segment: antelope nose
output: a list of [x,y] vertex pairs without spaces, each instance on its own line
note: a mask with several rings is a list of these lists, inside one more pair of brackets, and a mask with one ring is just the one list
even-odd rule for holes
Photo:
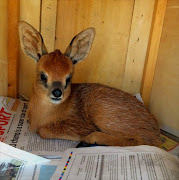
[[62,91],[60,89],[56,89],[52,91],[52,94],[55,96],[53,97],[57,97],[55,98],[61,97],[62,93]]

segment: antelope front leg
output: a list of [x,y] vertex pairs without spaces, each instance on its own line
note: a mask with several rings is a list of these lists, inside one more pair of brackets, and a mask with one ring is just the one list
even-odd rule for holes
[[59,129],[57,133],[56,131],[49,129],[51,128],[44,127],[42,127],[38,129],[38,134],[39,134],[41,138],[46,139],[61,139],[70,140],[79,141],[81,140],[77,137],[67,135],[63,134],[60,134],[60,130]]

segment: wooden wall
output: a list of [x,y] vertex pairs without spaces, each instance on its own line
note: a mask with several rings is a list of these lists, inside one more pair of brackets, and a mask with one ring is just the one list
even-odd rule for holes
[[75,72],[73,80],[75,82],[97,82],[101,83],[115,87],[121,88],[125,69],[125,65],[128,46],[131,24],[133,12],[134,2],[133,0],[128,1],[121,0],[117,1],[113,0],[107,0],[103,1],[95,0],[82,0],[84,1],[76,0],[77,1],[69,0],[70,1],[61,0],[58,4],[57,24],[56,35],[56,39],[55,48],[60,49],[63,53],[73,37],[81,31],[89,27],[94,27],[96,31],[96,34],[93,46],[88,58],[84,61],[76,65]]
[[7,54],[7,0],[1,0],[0,3],[0,36],[0,95],[2,95],[6,96],[7,94],[7,90],[8,72]]
[[[46,44],[48,51],[50,52],[54,50],[55,42],[56,17],[57,4],[57,0],[29,0],[31,1],[24,0],[20,0],[20,20],[28,22],[30,24],[39,31],[42,35]],[[36,62],[32,59],[28,57],[20,50],[20,59],[19,80],[19,92],[20,96],[22,96],[26,98],[30,98],[32,91],[32,85],[35,78],[35,72]]]
[[149,106],[152,112],[160,121],[161,126],[165,129],[179,136],[179,0],[168,0],[168,2],[164,22],[163,29],[157,61],[153,85]]
[[85,28],[92,27],[96,28],[96,35],[92,50],[88,58],[84,61],[76,66],[73,82],[97,82],[121,89],[133,94],[140,91],[143,69],[149,37],[152,18],[154,7],[154,0],[132,0],[82,0],[84,1],[76,0],[59,0],[58,4],[56,38],[55,48],[61,49],[63,53],[73,37]]
[[[81,31],[89,27],[94,27],[96,30],[96,37],[92,49],[88,58],[76,66],[73,82],[97,82],[121,89],[133,94],[140,91],[143,69],[151,26],[155,0],[135,0],[85,0],[84,1],[78,0],[59,0],[61,1],[53,0],[32,0],[30,1],[20,0],[20,19],[28,22],[41,32],[49,52],[53,51],[55,49],[60,49],[63,53],[73,37]],[[35,66],[35,62],[21,53],[20,64],[20,82],[19,93],[24,96],[30,97],[32,90],[32,83],[34,78]]]
[[[20,58],[19,77],[19,94],[24,96],[26,97],[30,97],[32,90],[32,84],[35,77],[35,69],[36,65],[35,61],[34,61],[26,56],[22,51],[20,47]],[[20,0],[20,20],[28,22],[30,24],[39,31],[40,31],[40,27],[41,11],[41,0],[28,0],[30,1],[24,0]]]

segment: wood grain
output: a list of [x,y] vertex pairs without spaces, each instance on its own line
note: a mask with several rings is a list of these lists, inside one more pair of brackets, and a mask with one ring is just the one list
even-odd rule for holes
[[156,66],[154,78],[151,95],[149,106],[153,114],[156,116],[160,123],[161,127],[174,134],[179,136],[179,0],[169,0],[167,6],[166,12],[160,44]]
[[140,91],[140,90],[142,79],[144,65],[147,49],[151,26],[155,0],[136,0],[134,5],[134,9],[131,28],[130,35],[128,50],[126,60],[125,71],[122,86],[122,90],[133,94],[141,92]]
[[146,58],[144,70],[142,83],[141,90],[142,99],[143,99],[145,105],[148,106],[150,98],[151,91],[153,82],[154,73],[157,59],[160,42],[160,40],[162,32],[163,25],[165,14],[167,4],[167,0],[157,0],[155,6],[155,11],[153,19],[153,24],[151,30],[151,35]]
[[80,32],[85,29],[89,27],[94,27],[96,30],[96,36],[90,53],[87,59],[80,63],[76,65],[75,73],[73,78],[73,82],[83,83],[88,82],[96,82],[108,85],[117,88],[121,88],[125,66],[126,57],[128,45],[132,16],[134,1],[130,0],[125,1],[123,0],[106,0],[102,1],[96,0],[75,0],[77,1],[71,0],[59,0],[58,3],[57,26],[56,33],[56,41],[55,48],[60,49],[63,53],[73,37]]
[[42,1],[41,16],[41,25],[40,32],[46,45],[46,47],[48,52],[53,52],[55,47],[55,41],[56,25],[57,7],[57,0],[44,0]]
[[[30,97],[32,92],[32,85],[35,78],[35,76],[36,62],[32,59],[28,57],[22,51],[20,47],[20,58],[19,77],[19,93],[21,96]],[[41,4],[41,0],[29,0],[31,1],[24,0],[20,0],[20,20],[26,21],[39,31],[40,29],[40,16]]]
[[7,0],[1,0],[0,3],[0,23],[1,21],[0,26],[0,96],[7,96],[8,86],[8,69],[7,52],[7,37],[8,33],[7,28],[8,30],[7,23],[7,7],[8,5]]
[[19,13],[19,0],[8,0],[8,96],[12,97],[16,97],[18,96],[19,82],[19,46],[18,31]]

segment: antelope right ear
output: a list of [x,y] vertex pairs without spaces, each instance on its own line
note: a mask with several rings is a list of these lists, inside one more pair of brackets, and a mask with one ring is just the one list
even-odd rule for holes
[[44,42],[43,44],[43,39],[41,35],[37,30],[27,23],[23,21],[19,22],[19,27],[18,25],[19,30],[19,34],[21,47],[25,54],[34,59],[38,62],[38,61],[40,58],[42,56],[48,53],[46,49]]
[[75,64],[81,61],[87,57],[89,53],[92,46],[93,41],[95,36],[95,29],[93,28],[88,28],[77,35],[73,38],[65,53],[65,55],[66,55],[72,60],[73,64]]

